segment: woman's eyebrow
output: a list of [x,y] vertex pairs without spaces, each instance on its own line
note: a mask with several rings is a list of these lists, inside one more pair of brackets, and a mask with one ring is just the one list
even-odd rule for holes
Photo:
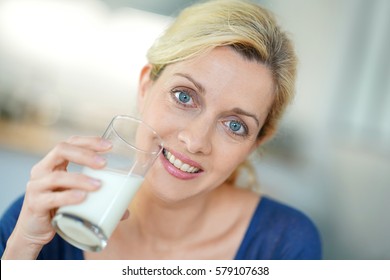
[[258,119],[255,115],[244,110],[240,108],[236,108],[238,107],[234,108],[231,111],[237,114],[242,115],[243,115],[253,118],[259,128],[260,124],[260,123]]
[[[183,73],[175,73],[172,75],[182,77],[188,80],[192,83],[193,83],[195,87],[199,90],[200,93],[205,94],[205,88],[198,82],[192,78],[189,74]],[[240,115],[244,115],[253,118],[256,123],[256,124],[259,128],[260,124],[260,123],[258,119],[255,115],[244,110],[236,107],[231,110],[233,112]]]
[[197,88],[200,93],[205,94],[205,88],[198,82],[192,78],[189,74],[183,73],[176,73],[172,75],[177,76],[179,76],[184,78],[188,80],[192,83],[193,83],[196,88]]

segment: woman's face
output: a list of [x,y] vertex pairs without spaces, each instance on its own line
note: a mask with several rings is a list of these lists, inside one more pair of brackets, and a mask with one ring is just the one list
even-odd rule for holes
[[177,63],[167,66],[156,81],[149,80],[150,66],[146,66],[141,74],[138,103],[140,113],[145,122],[152,126],[162,138],[164,142],[164,150],[147,175],[146,180],[153,193],[167,201],[178,201],[203,194],[221,185],[257,145],[256,137],[265,120],[273,99],[273,85],[271,73],[265,66],[254,61],[249,61],[228,47],[219,47],[206,54],[191,60]]

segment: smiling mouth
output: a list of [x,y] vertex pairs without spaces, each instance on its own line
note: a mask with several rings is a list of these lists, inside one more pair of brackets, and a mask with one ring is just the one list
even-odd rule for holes
[[163,149],[163,154],[166,159],[174,166],[178,169],[184,172],[189,173],[198,173],[202,170],[198,168],[190,165],[186,163],[184,163],[179,159],[175,157],[175,156],[165,149]]

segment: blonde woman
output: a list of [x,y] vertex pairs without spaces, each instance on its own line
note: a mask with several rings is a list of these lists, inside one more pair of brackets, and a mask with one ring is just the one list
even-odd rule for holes
[[322,256],[318,232],[312,222],[300,212],[251,190],[236,187],[235,182],[239,167],[245,164],[248,156],[273,135],[284,110],[293,97],[296,69],[296,57],[290,41],[267,10],[250,2],[234,0],[221,0],[197,4],[182,11],[176,20],[148,51],[148,64],[141,69],[139,82],[138,105],[140,116],[159,133],[164,142],[164,150],[149,172],[123,220],[115,230],[105,249],[99,253],[84,252],[68,244],[56,234],[50,222],[54,211],[60,206],[81,203],[87,194],[100,188],[98,182],[83,175],[66,172],[68,161],[98,169],[105,165],[96,153],[110,149],[110,144],[97,137],[74,137],[58,145],[32,169],[25,196],[12,205],[1,221],[1,253],[3,259],[295,259],[317,259]]

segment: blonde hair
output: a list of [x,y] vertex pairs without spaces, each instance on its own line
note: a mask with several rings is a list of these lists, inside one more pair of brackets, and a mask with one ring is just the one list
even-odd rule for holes
[[158,40],[152,45],[147,54],[148,62],[152,64],[151,79],[156,80],[167,65],[189,59],[207,52],[216,47],[227,46],[231,47],[247,59],[257,61],[266,65],[272,73],[275,90],[275,96],[264,124],[257,137],[258,141],[264,142],[274,135],[279,121],[286,107],[291,101],[294,95],[296,72],[296,56],[291,42],[285,33],[281,30],[274,17],[271,13],[257,4],[242,0],[215,0],[193,5],[183,10],[172,24]]

